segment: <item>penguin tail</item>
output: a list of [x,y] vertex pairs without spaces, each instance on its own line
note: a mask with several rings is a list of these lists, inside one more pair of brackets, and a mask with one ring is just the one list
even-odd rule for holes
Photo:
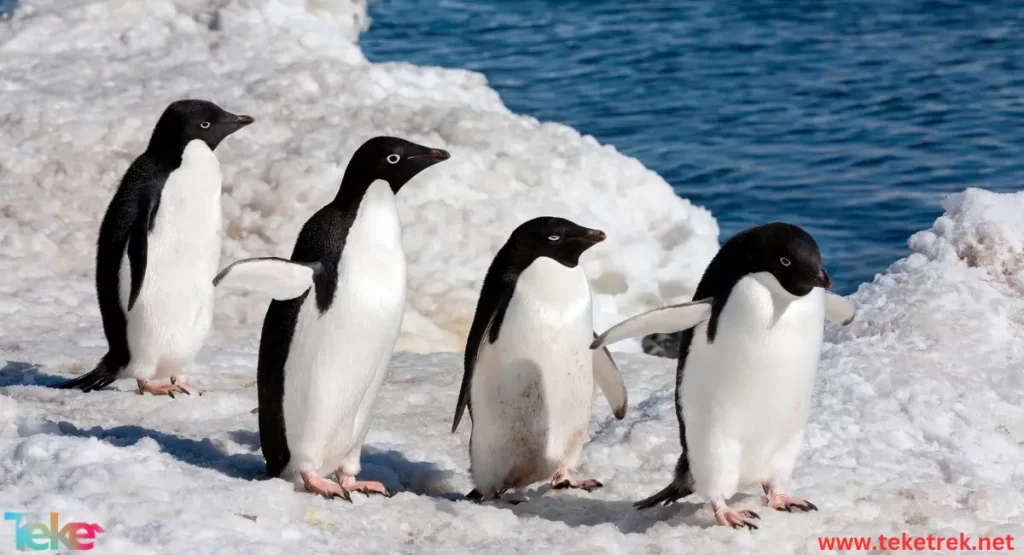
[[111,384],[117,379],[120,368],[109,363],[106,356],[99,363],[94,370],[76,378],[61,383],[54,386],[57,389],[78,389],[84,392],[89,392],[101,389]]
[[667,505],[676,501],[693,493],[693,489],[680,487],[674,480],[672,483],[653,495],[647,498],[637,502],[633,505],[636,510],[643,510],[652,508],[660,504]]

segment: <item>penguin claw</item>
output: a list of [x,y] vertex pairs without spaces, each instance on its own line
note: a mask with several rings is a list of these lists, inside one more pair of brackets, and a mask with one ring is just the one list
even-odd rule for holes
[[746,528],[750,530],[756,530],[760,528],[751,521],[753,519],[760,519],[759,515],[753,511],[745,510],[737,511],[722,504],[717,506],[713,506],[715,510],[715,518],[718,524],[728,526],[734,529]]
[[777,510],[792,513],[794,508],[804,512],[817,511],[819,510],[816,505],[808,501],[794,498],[784,493],[776,493],[768,496],[766,505]]

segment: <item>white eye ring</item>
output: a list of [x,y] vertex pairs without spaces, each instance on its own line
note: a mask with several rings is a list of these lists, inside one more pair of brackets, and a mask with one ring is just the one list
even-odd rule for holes
[[399,155],[395,154],[391,154],[387,156],[386,160],[391,164],[395,164],[399,162],[401,158]]
[[203,122],[199,125],[203,129],[207,129],[211,126],[210,122]]
[[558,235],[552,235],[548,237],[549,241],[556,241],[560,239],[560,236]]
[[785,257],[781,257],[779,260],[783,267],[788,267],[791,265],[791,261],[789,259]]

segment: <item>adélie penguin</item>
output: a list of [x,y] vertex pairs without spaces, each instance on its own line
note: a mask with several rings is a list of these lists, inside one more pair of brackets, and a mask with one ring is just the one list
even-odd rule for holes
[[826,291],[832,285],[813,237],[799,227],[784,223],[773,223],[744,230],[726,242],[707,267],[697,288],[693,302],[661,308],[633,317],[609,329],[592,343],[595,349],[631,337],[684,330],[677,367],[675,404],[682,450],[671,485],[635,505],[641,509],[672,502],[696,491],[710,501],[718,524],[756,529],[757,513],[729,508],[725,502],[741,488],[758,485],[764,489],[766,505],[779,510],[818,510],[813,503],[790,496],[783,487],[794,467],[799,452],[822,343],[824,319],[845,325],[852,321],[856,310],[847,300]]
[[[228,136],[255,121],[249,116],[231,114],[210,101],[181,99],[169,105],[156,124],[146,151],[129,166],[102,220],[97,245],[96,288],[108,351],[93,371],[56,386],[65,389],[75,388],[88,392],[105,387],[119,378],[135,377],[140,393],[163,394],[187,393],[184,373],[201,349],[213,321],[214,288],[211,281],[217,272],[221,245],[221,168],[213,150]],[[155,385],[150,380],[170,378],[170,385]]]
[[[380,482],[358,481],[361,449],[370,422],[373,405],[385,376],[399,333],[405,307],[406,269],[396,195],[410,180],[425,169],[449,158],[449,153],[392,137],[376,137],[358,147],[347,167],[336,198],[313,215],[301,229],[290,260],[269,257],[244,260],[226,267],[214,280],[217,286],[267,293],[274,298],[265,316],[260,342],[257,379],[261,446],[270,476],[280,476],[316,494],[350,500],[349,491],[389,494]],[[338,481],[324,478],[334,472]]]
[[589,350],[594,337],[591,288],[578,259],[586,250],[605,239],[605,233],[560,218],[542,217],[521,224],[497,253],[485,277],[465,351],[463,378],[451,431],[455,432],[468,406],[472,423],[470,446],[471,473],[475,488],[467,497],[486,501],[498,498],[505,490],[520,488],[545,479],[555,488],[579,488],[589,491],[602,485],[595,480],[575,481],[571,476],[588,435],[595,381],[603,391],[617,419],[625,417],[627,395],[620,373],[607,349]]

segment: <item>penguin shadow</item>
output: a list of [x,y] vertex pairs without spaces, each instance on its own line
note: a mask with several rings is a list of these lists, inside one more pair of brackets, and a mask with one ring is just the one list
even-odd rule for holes
[[[506,507],[518,517],[531,516],[554,522],[561,522],[571,527],[613,524],[624,534],[636,533],[643,534],[659,522],[672,526],[684,525],[710,528],[717,525],[710,515],[705,520],[694,515],[708,504],[699,498],[638,511],[631,500],[614,500],[586,497],[586,493],[550,495],[549,485],[528,493],[526,502]],[[733,504],[741,503],[745,506],[750,495],[738,494],[729,501]],[[637,496],[637,501],[643,497]]]
[[425,461],[412,461],[399,451],[393,450],[382,450],[369,446],[365,446],[361,456],[361,469],[359,480],[371,480],[381,482],[393,493],[407,492],[426,496],[453,500],[461,498],[461,494],[452,493],[455,472],[443,470],[434,463]]
[[[445,471],[432,462],[410,460],[401,452],[394,450],[383,450],[368,446],[364,446],[360,461],[362,469],[357,479],[378,481],[385,485],[392,494],[407,492],[428,496],[454,500],[462,498],[461,494],[451,493],[452,488],[451,483],[456,475],[451,471]],[[258,455],[260,448],[259,432],[240,429],[229,432],[229,436],[234,442],[247,447]]]
[[67,421],[62,421],[57,424],[59,430],[66,435],[82,437],[93,437],[118,447],[127,447],[135,444],[143,438],[150,438],[158,444],[163,452],[188,465],[214,470],[233,478],[248,480],[268,480],[265,463],[261,455],[250,453],[229,454],[208,438],[197,440],[178,436],[135,425],[125,425],[107,428],[97,426],[87,429],[82,429]]
[[40,372],[41,365],[34,363],[8,360],[0,370],[0,387],[17,386],[34,386],[51,387],[64,382],[68,378],[55,375],[47,374]]

